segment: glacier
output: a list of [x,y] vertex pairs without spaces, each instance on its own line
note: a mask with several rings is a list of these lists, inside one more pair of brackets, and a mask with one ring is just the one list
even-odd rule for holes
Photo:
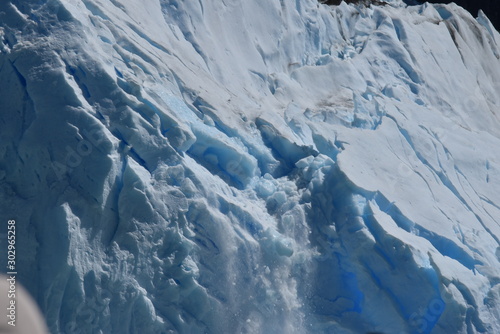
[[[0,2],[0,221],[17,220],[18,277],[37,302],[52,333],[496,333],[500,330],[500,35],[481,11],[476,18],[457,5],[428,4],[409,6],[398,0],[381,5],[323,5],[314,0],[222,1],[192,0],[6,0]],[[6,234],[2,229],[1,248],[6,250]],[[0,257],[0,267],[5,269],[7,258]]]

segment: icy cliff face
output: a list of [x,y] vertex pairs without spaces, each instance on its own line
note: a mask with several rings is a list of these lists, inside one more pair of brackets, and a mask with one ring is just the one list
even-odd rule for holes
[[0,2],[0,88],[1,220],[17,219],[19,278],[35,296],[53,333],[361,333],[375,331],[387,333],[492,333],[500,331],[500,41],[500,36],[482,14],[476,19],[456,5],[427,5],[408,7],[398,0],[383,6],[319,5],[316,0],[220,1],[190,0],[8,0]]

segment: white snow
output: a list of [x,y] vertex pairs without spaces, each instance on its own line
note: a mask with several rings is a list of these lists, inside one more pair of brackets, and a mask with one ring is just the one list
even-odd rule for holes
[[406,7],[402,1],[389,1],[385,6],[321,5],[315,0],[221,1],[191,0],[7,0],[0,3],[0,186],[1,220],[16,219],[19,231],[18,278],[37,299],[52,333],[494,333],[500,331],[500,37],[482,11],[477,19],[455,4]]

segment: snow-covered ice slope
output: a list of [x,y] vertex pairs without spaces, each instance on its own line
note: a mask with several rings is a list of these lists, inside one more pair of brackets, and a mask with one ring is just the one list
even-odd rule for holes
[[500,36],[482,13],[476,19],[455,4],[407,7],[398,0],[383,6],[321,5],[315,0],[141,0],[0,0],[0,220],[17,219],[18,276],[38,301],[52,333],[287,333],[500,333]]

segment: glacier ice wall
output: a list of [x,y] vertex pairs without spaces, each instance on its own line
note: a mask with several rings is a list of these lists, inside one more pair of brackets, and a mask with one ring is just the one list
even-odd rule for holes
[[225,1],[185,0],[8,0],[0,2],[0,172],[1,220],[17,219],[19,277],[38,301],[52,333],[366,333],[492,333],[500,331],[500,59],[500,36],[481,12],[477,20],[455,4],[407,7],[398,0],[384,6],[320,5],[315,0]]

